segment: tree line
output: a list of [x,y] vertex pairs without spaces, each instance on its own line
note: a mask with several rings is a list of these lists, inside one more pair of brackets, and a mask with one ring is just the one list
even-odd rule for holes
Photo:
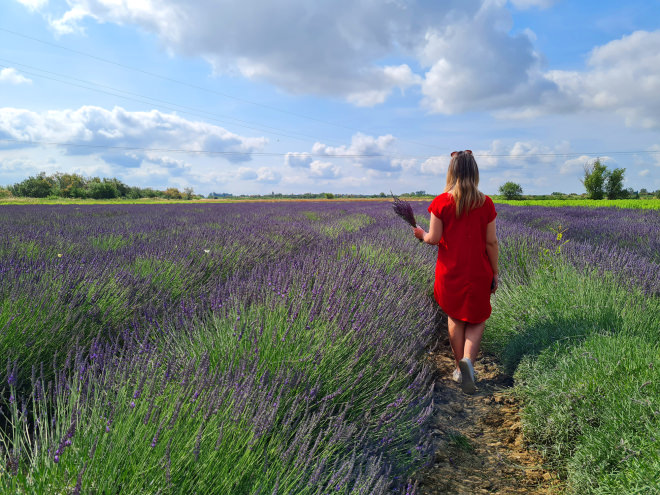
[[[584,165],[584,176],[581,181],[585,188],[587,198],[597,200],[605,198],[610,199],[636,199],[642,197],[649,197],[654,196],[660,199],[660,189],[654,192],[650,192],[643,188],[637,191],[631,188],[624,189],[623,184],[624,180],[625,168],[616,168],[610,171],[598,158],[593,162],[589,162]],[[510,181],[500,186],[498,190],[499,194],[508,200],[523,199],[523,190],[521,185]],[[576,195],[567,195],[554,191],[550,197],[560,198],[566,196],[578,196]]]
[[73,173],[63,173],[57,172],[51,175],[42,172],[35,176],[31,176],[24,180],[4,188],[0,188],[0,197],[11,195],[17,197],[44,198],[52,197],[65,198],[117,199],[121,198],[126,199],[156,198],[173,199],[192,199],[197,197],[192,188],[187,187],[181,191],[177,188],[172,187],[161,191],[150,188],[143,188],[127,185],[118,179],[113,178],[86,177]]

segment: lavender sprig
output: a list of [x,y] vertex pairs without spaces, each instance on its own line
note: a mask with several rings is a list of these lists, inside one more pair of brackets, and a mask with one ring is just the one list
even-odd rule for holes
[[[391,193],[394,201],[392,206],[395,213],[410,225],[414,228],[418,226],[413,212],[412,207],[409,203],[393,195],[392,191]],[[422,239],[419,239],[419,242],[422,242]]]

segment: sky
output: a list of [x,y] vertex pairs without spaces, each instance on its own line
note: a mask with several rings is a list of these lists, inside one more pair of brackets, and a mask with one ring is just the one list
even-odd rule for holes
[[13,184],[42,171],[118,178],[130,186],[192,188],[197,193],[255,194],[320,192],[369,194],[423,191],[433,195],[443,191],[451,151],[471,149],[479,166],[481,191],[494,195],[507,180],[521,184],[524,194],[583,193],[584,166],[598,158],[610,168],[626,168],[624,188],[660,190],[660,0],[509,0],[131,0],[0,0],[0,186]]

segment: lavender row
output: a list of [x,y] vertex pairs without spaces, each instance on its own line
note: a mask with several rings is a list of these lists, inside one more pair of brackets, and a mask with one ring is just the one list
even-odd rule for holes
[[[92,261],[73,278],[74,262],[58,272],[63,257],[48,258],[48,247],[21,257],[19,250],[7,250],[27,268],[6,281],[6,302],[17,288],[28,290],[36,285],[21,302],[36,302],[37,311],[48,310],[54,326],[58,309],[72,323],[71,333],[93,320],[99,333],[88,351],[71,341],[59,341],[68,352],[64,364],[52,367],[55,378],[31,381],[32,402],[21,403],[17,391],[24,387],[24,363],[10,365],[7,378],[13,389],[8,403],[17,409],[9,415],[36,428],[32,436],[43,442],[7,452],[16,484],[26,470],[29,485],[59,479],[82,490],[119,476],[124,490],[137,490],[144,478],[129,477],[131,464],[145,469],[165,463],[163,483],[181,486],[194,478],[176,479],[195,466],[236,465],[225,456],[238,454],[230,449],[209,445],[204,438],[227,433],[235,422],[256,427],[246,439],[255,450],[253,462],[266,472],[251,489],[290,491],[294,487],[383,493],[402,484],[396,481],[426,454],[422,431],[431,409],[428,370],[421,369],[418,357],[431,332],[425,315],[432,309],[418,305],[415,292],[400,280],[354,258],[335,259],[342,232],[368,231],[370,222],[364,214],[342,224],[326,221],[313,228],[311,242],[287,244],[288,250],[265,254],[259,262],[215,271],[212,264],[204,265],[205,277],[181,279],[182,290],[175,295],[172,272],[159,281],[171,286],[147,299],[151,285],[139,283],[152,276],[120,269],[132,260],[129,244],[109,249],[86,243],[84,234],[71,254]],[[122,285],[132,283],[132,295],[111,320],[103,308],[97,308],[98,321],[76,312],[76,307],[98,304],[100,298],[121,286],[108,283],[63,306],[37,297],[55,287],[59,296],[71,294],[52,280],[86,286],[101,282],[93,277],[95,265],[103,275],[122,273]],[[173,426],[170,435],[161,424],[165,417],[181,418],[177,408],[189,402],[199,404],[201,423]],[[203,335],[217,337],[216,332],[247,344],[244,356],[236,356],[237,342],[204,354]],[[212,403],[230,392],[239,400],[230,408],[215,407],[230,416],[223,422],[208,416]],[[162,253],[175,269],[177,248],[153,250],[144,242],[145,251]],[[289,366],[272,368],[274,354],[286,346]],[[268,320],[254,308],[267,308],[266,316],[284,311],[286,325]],[[208,388],[173,390],[195,380],[185,376],[189,373]],[[314,335],[319,338],[312,355],[303,353]],[[61,332],[62,328],[41,328],[45,336]],[[124,237],[128,228],[102,232]],[[201,354],[193,366],[187,364],[195,350]],[[117,342],[141,342],[137,345],[119,348]],[[258,390],[270,386],[271,395],[262,396]],[[273,448],[288,446],[271,459]],[[61,478],[67,473],[77,473],[76,480]],[[127,451],[111,438],[123,438]],[[123,379],[105,379],[118,371]],[[282,473],[300,473],[294,481]],[[320,462],[309,461],[321,451]],[[198,265],[191,262],[185,269],[194,270]],[[292,463],[277,467],[283,458]],[[316,466],[310,473],[302,467]],[[202,397],[215,397],[205,404]]]

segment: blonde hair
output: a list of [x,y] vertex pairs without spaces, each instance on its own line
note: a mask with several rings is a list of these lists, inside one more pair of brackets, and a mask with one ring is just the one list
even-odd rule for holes
[[456,216],[457,218],[475,208],[481,207],[484,203],[486,197],[478,189],[479,177],[479,173],[476,161],[470,151],[461,151],[453,153],[447,172],[447,178],[445,190],[453,196],[456,206]]

